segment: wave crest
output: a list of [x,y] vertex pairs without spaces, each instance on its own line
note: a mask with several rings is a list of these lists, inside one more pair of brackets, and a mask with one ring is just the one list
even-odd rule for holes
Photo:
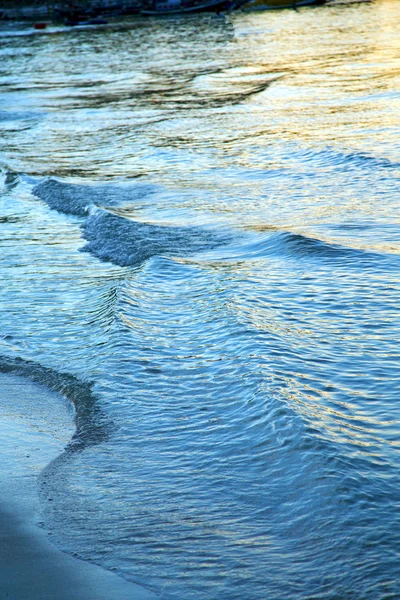
[[70,214],[77,216],[88,216],[93,207],[112,207],[134,202],[139,200],[154,193],[158,190],[157,186],[151,184],[141,183],[129,186],[107,185],[98,185],[94,186],[62,182],[55,179],[50,178],[36,185],[33,190],[33,194],[40,198],[51,208],[63,213]]
[[164,226],[132,221],[104,210],[99,209],[92,212],[83,226],[84,236],[88,243],[83,247],[81,251],[89,252],[102,260],[111,262],[120,266],[134,266],[155,255],[174,255],[185,256],[192,253],[210,250],[228,241],[223,236],[213,231],[195,227],[188,227]]

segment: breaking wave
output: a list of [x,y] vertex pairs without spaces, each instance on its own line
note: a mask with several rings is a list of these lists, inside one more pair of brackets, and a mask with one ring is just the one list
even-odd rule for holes
[[111,262],[120,266],[131,266],[136,265],[155,255],[176,255],[183,256],[212,249],[228,242],[231,238],[227,234],[219,233],[212,229],[184,226],[160,225],[135,221],[112,212],[113,207],[134,203],[158,191],[157,185],[141,184],[132,187],[112,186],[89,186],[65,183],[52,179],[48,179],[34,187],[33,194],[40,198],[51,208],[63,213],[87,218],[82,226],[83,236],[87,242],[82,249],[83,252],[89,252],[101,260]]
[[157,191],[157,187],[149,184],[140,184],[128,187],[124,186],[114,186],[110,185],[94,186],[83,185],[67,183],[50,178],[36,185],[32,193],[48,204],[49,207],[63,213],[79,216],[87,216],[93,206],[104,207],[109,207],[118,206],[128,203],[135,202]]
[[103,210],[97,210],[92,213],[83,226],[84,234],[87,243],[82,250],[91,253],[104,261],[108,261],[121,266],[132,266],[140,263],[154,255],[177,255],[184,256],[194,253],[212,249],[227,242],[227,238],[211,230],[193,227],[181,227],[152,225],[147,223],[135,222]]

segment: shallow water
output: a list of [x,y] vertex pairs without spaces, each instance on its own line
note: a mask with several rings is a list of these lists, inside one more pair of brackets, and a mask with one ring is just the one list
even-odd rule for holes
[[209,600],[391,599],[400,597],[399,448],[398,410],[400,309],[399,161],[399,2],[382,0],[374,3],[255,14],[233,14],[227,19],[204,15],[170,19],[134,19],[95,28],[33,30],[23,24],[3,24],[0,30],[1,228],[1,370],[23,374],[65,393],[77,406],[77,433],[65,452],[42,473],[40,481],[45,525],[62,548],[147,586],[166,599]]

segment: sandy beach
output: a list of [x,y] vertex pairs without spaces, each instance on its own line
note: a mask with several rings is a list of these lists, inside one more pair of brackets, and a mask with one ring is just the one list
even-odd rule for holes
[[125,581],[95,565],[89,564],[69,556],[60,551],[47,539],[46,534],[33,524],[10,512],[11,507],[0,512],[0,563],[1,567],[0,590],[0,597],[4,599],[21,600],[148,600],[156,597],[141,587]]
[[8,374],[0,374],[1,419],[0,444],[2,459],[0,471],[1,502],[0,509],[0,595],[1,599],[21,600],[150,600],[156,597],[151,592],[95,565],[70,556],[57,549],[50,540],[47,533],[37,524],[40,512],[36,481],[41,470],[61,452],[73,428],[73,412],[65,399],[60,395],[22,377]]

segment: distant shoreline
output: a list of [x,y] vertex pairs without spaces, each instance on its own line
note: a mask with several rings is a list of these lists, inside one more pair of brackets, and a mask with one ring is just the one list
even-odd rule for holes
[[26,20],[29,21],[53,19],[59,9],[65,9],[66,2],[58,2],[50,0],[23,0],[23,3],[17,0],[4,0],[0,10],[0,21]]
[[51,18],[56,3],[45,1],[24,0],[23,5],[17,0],[3,0],[0,12],[0,21],[17,20],[21,19],[26,20],[46,19]]
[[26,8],[36,8],[41,9],[45,8],[52,9],[56,3],[50,2],[47,0],[25,0],[21,6],[21,2],[17,0],[3,0],[0,11],[11,9],[19,10],[23,10]]
[[[67,6],[67,2],[61,0],[58,2],[54,0],[23,0],[22,5],[20,0],[3,0],[0,10],[0,21],[17,20],[21,20],[34,21],[38,19],[45,20],[53,19],[55,15],[66,10]],[[124,4],[126,14],[130,14],[134,12],[139,12],[140,0],[127,0]],[[113,5],[105,5],[101,9],[98,5],[93,14],[100,14],[118,9],[117,3]],[[76,5],[82,8],[85,4],[76,0]],[[89,2],[86,9],[90,8]]]

